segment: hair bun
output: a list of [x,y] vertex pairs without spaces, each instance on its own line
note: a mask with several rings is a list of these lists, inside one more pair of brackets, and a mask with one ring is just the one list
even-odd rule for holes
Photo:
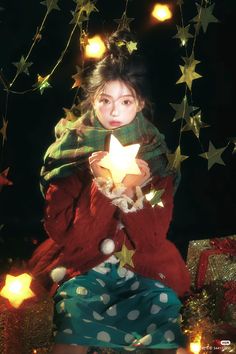
[[127,43],[132,42],[136,42],[135,35],[128,30],[122,29],[124,30],[118,30],[111,35],[108,39],[107,44],[108,51],[108,55],[111,55],[114,59],[118,59],[121,57],[126,57],[130,55],[131,54],[128,49],[127,44]]

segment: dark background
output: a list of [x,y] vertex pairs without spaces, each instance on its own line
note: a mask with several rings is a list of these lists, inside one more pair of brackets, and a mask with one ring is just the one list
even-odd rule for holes
[[[196,42],[195,58],[200,61],[195,70],[204,77],[193,81],[192,90],[192,104],[201,108],[203,121],[209,123],[211,127],[200,131],[200,143],[191,131],[183,133],[181,141],[182,154],[192,156],[187,160],[181,166],[182,180],[175,197],[175,209],[168,236],[177,246],[185,258],[190,240],[227,236],[236,233],[236,192],[235,188],[236,172],[236,154],[232,154],[235,145],[231,143],[222,155],[225,166],[215,164],[208,172],[207,161],[197,156],[208,149],[209,139],[218,148],[226,146],[230,137],[236,136],[235,102],[236,98],[235,87],[236,79],[235,56],[232,52],[235,44],[235,24],[236,2],[232,0],[216,0],[213,14],[221,23],[210,23],[205,35],[201,30]],[[9,187],[4,187],[0,193],[0,256],[2,266],[10,259],[28,259],[37,245],[46,238],[42,223],[44,202],[39,189],[39,173],[44,152],[54,139],[53,130],[56,123],[64,114],[63,107],[70,108],[73,102],[76,90],[71,88],[73,81],[71,77],[76,71],[75,66],[80,63],[79,34],[76,30],[65,58],[50,80],[51,88],[44,91],[42,96],[38,91],[25,94],[9,94],[6,117],[8,121],[7,140],[1,153],[1,171],[10,166],[8,178],[15,184]],[[184,64],[180,57],[185,55],[184,48],[179,46],[179,40],[171,38],[176,34],[176,24],[181,25],[178,7],[175,1],[170,2],[174,13],[172,20],[162,23],[155,23],[149,19],[154,0],[134,0],[129,3],[127,16],[135,19],[130,25],[132,31],[137,34],[140,50],[145,53],[150,73],[150,80],[155,108],[155,123],[165,136],[169,147],[173,152],[178,144],[180,121],[171,124],[175,112],[169,103],[180,103],[184,95],[185,84],[174,85],[181,75],[178,65]],[[11,64],[20,60],[21,55],[27,54],[37,27],[41,22],[46,10],[39,0],[4,1],[1,6],[0,41],[0,68],[5,78],[10,82],[14,76],[17,69]],[[12,88],[17,91],[28,89],[37,81],[37,73],[45,77],[51,70],[63,49],[72,28],[70,11],[74,9],[75,2],[68,0],[58,1],[61,11],[52,10],[46,22],[42,39],[35,47],[29,59],[33,64],[29,69],[30,75],[21,74]],[[91,15],[89,25],[89,34],[108,34],[114,31],[117,25],[113,20],[122,16],[126,2],[122,0],[98,0],[96,5],[99,11]],[[197,15],[195,1],[187,0],[183,6],[184,24]],[[0,85],[1,108],[1,118],[6,112],[6,93]],[[190,38],[188,49],[189,55],[192,42]]]

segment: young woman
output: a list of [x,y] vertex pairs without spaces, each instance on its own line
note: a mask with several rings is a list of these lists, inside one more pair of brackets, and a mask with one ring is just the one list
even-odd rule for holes
[[[126,45],[130,40],[130,34],[122,31],[112,35],[110,41],[110,50],[104,59],[98,63],[89,78],[87,89],[88,96],[84,103],[84,115],[72,123],[63,119],[56,125],[56,140],[46,152],[44,165],[42,169],[42,183],[45,196],[45,218],[44,225],[49,237],[36,251],[29,263],[34,275],[46,283],[49,272],[56,285],[54,289],[56,334],[53,354],[85,353],[88,346],[96,346],[132,350],[139,348],[149,348],[156,352],[175,353],[178,348],[184,346],[184,338],[180,326],[181,298],[189,291],[189,275],[183,259],[176,248],[166,237],[172,216],[174,191],[176,182],[175,174],[167,168],[167,149],[163,136],[153,124],[144,117],[145,110],[148,106],[146,72],[141,58],[134,53],[130,55]],[[107,153],[111,133],[125,146],[140,143],[140,148],[136,161],[141,173],[139,175],[127,174],[119,185],[114,183],[109,170],[100,166],[100,162]],[[163,208],[159,204],[155,197],[161,189]],[[154,198],[150,201],[150,194]]]

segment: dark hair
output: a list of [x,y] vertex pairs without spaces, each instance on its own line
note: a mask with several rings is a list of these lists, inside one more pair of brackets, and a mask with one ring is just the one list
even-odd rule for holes
[[147,75],[147,66],[146,68],[144,57],[137,53],[136,50],[130,53],[126,44],[130,42],[136,42],[133,34],[127,30],[120,30],[113,33],[108,39],[106,56],[97,63],[95,67],[85,80],[83,87],[86,93],[86,98],[82,103],[82,111],[84,112],[91,108],[91,97],[94,97],[98,90],[104,86],[108,81],[121,80],[135,92],[139,100],[143,100],[145,104],[143,111],[144,115],[149,119],[152,118],[152,105],[150,101],[150,90]]

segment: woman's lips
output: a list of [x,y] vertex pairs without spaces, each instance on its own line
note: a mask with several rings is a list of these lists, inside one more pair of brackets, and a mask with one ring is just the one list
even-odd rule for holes
[[114,127],[122,125],[121,124],[121,122],[120,121],[116,121],[114,120],[109,122],[110,126],[114,126]]

